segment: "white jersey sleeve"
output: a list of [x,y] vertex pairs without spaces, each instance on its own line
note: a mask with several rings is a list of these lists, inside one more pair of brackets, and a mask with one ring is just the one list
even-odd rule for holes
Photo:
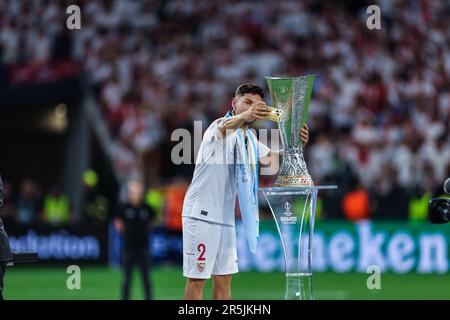
[[226,118],[221,118],[214,121],[205,132],[197,155],[195,168],[191,184],[185,196],[182,216],[189,217],[211,222],[229,225],[234,225],[234,212],[236,200],[236,176],[234,162],[234,149],[236,141],[236,132],[230,133],[224,136],[217,130],[219,123]]

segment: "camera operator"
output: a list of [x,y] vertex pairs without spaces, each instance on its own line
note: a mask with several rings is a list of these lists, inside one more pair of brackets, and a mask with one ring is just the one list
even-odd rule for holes
[[[429,205],[429,220],[431,223],[438,224],[448,223],[450,219],[450,198],[435,198],[430,200]],[[450,177],[444,182],[444,191],[448,194],[450,194]]]

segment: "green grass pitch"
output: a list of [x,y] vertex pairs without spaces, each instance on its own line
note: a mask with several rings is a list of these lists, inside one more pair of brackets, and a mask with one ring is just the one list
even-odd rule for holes
[[[81,290],[69,290],[66,286],[68,275],[64,266],[58,267],[27,266],[8,268],[5,280],[5,298],[10,300],[45,299],[119,299],[122,276],[120,269],[114,268],[85,266],[81,265]],[[329,299],[450,299],[450,275],[427,275],[407,274],[401,275],[388,273],[381,275],[381,290],[369,290],[365,284],[369,275],[354,273],[341,274],[328,272],[330,273],[314,273],[313,280],[316,300]],[[232,287],[232,299],[264,300],[269,299],[283,299],[284,293],[285,279],[283,273],[271,273],[243,272],[234,275]],[[154,299],[162,299],[166,300],[182,299],[185,282],[181,269],[172,267],[158,267],[151,271],[151,279],[153,283]],[[143,299],[139,273],[136,271],[133,277],[131,299]],[[204,298],[209,299],[211,295],[211,281],[208,280]]]

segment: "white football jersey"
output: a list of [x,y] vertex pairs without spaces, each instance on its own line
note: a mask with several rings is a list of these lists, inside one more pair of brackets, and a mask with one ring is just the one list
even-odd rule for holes
[[[185,196],[182,215],[184,217],[188,217],[220,224],[231,225],[235,225],[235,208],[237,188],[236,175],[236,171],[234,161],[234,156],[237,134],[236,130],[222,137],[217,129],[220,122],[227,118],[223,117],[214,121],[205,132],[198,153],[192,181]],[[258,141],[258,153],[260,158],[265,156],[269,153],[270,149],[266,146]],[[249,130],[254,140],[257,141],[255,134]],[[256,162],[253,158],[252,163]]]

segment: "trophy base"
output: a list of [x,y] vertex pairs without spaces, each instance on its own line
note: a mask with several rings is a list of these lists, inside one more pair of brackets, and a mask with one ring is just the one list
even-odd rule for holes
[[314,186],[314,184],[310,176],[308,175],[303,175],[301,176],[278,176],[276,182],[275,180],[274,186],[278,187],[285,186]]

